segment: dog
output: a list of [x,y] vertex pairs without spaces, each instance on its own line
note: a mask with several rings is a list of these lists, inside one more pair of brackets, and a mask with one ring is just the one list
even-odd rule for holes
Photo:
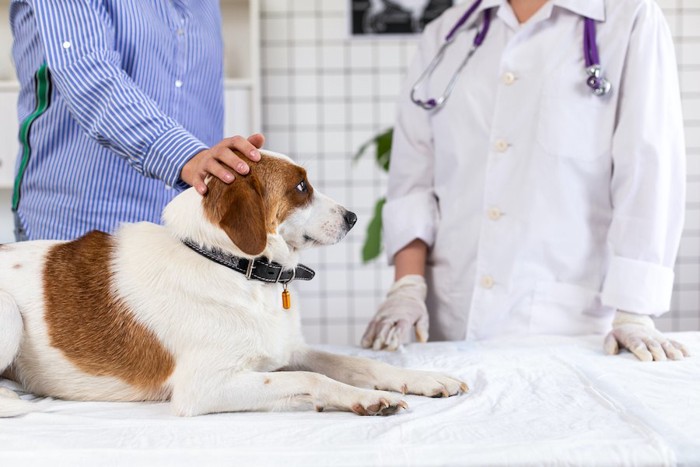
[[[312,349],[303,340],[298,309],[287,285],[293,280],[311,279],[313,271],[298,262],[300,249],[338,243],[355,224],[357,216],[312,187],[303,168],[284,155],[263,150],[260,162],[249,162],[250,171],[229,185],[210,177],[206,196],[191,188],[176,196],[163,211],[163,226],[145,222],[121,225],[113,235],[94,231],[72,241],[35,241],[0,245],[0,373],[35,394],[77,401],[169,401],[175,415],[190,416],[222,412],[317,409],[349,411],[362,415],[390,415],[407,407],[401,393],[435,397],[452,396],[467,391],[466,383],[440,373],[399,368],[369,359],[336,355]],[[38,404],[19,399],[13,391],[0,391],[0,416],[15,416],[38,410]]]

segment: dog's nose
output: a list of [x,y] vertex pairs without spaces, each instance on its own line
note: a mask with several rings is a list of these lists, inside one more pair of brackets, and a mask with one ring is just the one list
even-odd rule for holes
[[348,230],[350,230],[355,224],[357,220],[357,218],[356,214],[350,211],[346,211],[344,215],[345,222]]

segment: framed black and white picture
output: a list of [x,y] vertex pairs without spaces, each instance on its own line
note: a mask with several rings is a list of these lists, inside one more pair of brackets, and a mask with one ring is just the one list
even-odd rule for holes
[[454,4],[455,0],[349,0],[350,22],[350,33],[352,37],[417,34],[422,31],[425,25],[437,17]]

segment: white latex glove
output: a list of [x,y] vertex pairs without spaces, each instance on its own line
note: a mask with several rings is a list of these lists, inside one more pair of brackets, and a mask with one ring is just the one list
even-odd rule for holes
[[407,275],[394,282],[390,289],[385,300],[380,307],[364,333],[361,344],[366,348],[371,347],[375,350],[395,350],[403,343],[408,342],[411,328],[415,326],[415,334],[418,342],[426,342],[428,338],[428,314],[425,302],[427,292],[427,288],[424,277],[420,275]]
[[651,361],[680,360],[690,355],[686,348],[681,344],[665,337],[663,333],[657,330],[651,318],[647,315],[632,313],[618,310],[613,321],[613,329],[606,337],[604,343],[604,349],[607,354],[617,354],[621,348],[626,348],[642,361]]

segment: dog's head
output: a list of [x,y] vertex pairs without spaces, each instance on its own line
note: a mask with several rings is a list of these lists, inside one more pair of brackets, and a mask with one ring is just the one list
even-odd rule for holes
[[222,229],[238,249],[249,255],[258,256],[265,250],[269,234],[278,234],[292,251],[319,245],[329,245],[339,242],[354,225],[357,219],[356,215],[326,196],[315,190],[307,178],[306,171],[286,156],[268,151],[261,151],[262,156],[259,162],[247,161],[251,171],[245,176],[238,175],[233,183],[226,184],[213,177],[208,184],[208,192],[202,201],[205,218]]

